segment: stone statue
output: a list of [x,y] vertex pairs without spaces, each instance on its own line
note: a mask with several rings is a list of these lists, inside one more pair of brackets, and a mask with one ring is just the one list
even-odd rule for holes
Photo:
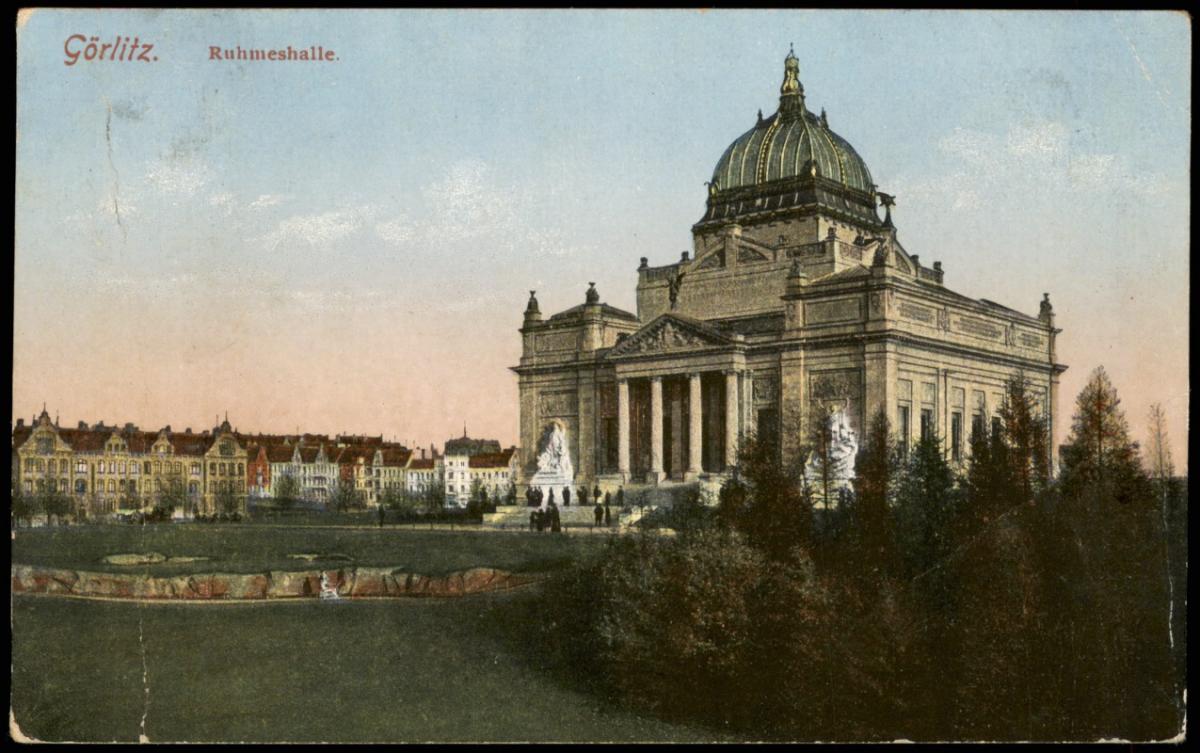
[[[846,405],[841,405],[831,412],[828,419],[831,423],[831,442],[829,452],[831,464],[836,470],[833,479],[840,488],[846,485],[855,477],[854,463],[859,447],[857,435],[849,424]],[[819,481],[821,477],[818,458],[814,452],[806,463],[805,473],[810,483]]]
[[681,271],[677,271],[673,276],[668,279],[668,287],[670,307],[673,311],[676,307],[679,292],[685,273]]
[[542,502],[543,507],[547,506],[547,501],[554,498],[554,489],[559,489],[558,496],[562,495],[562,490],[573,485],[574,474],[565,427],[557,420],[547,426],[541,440],[536,472],[530,481],[530,485],[549,492]]

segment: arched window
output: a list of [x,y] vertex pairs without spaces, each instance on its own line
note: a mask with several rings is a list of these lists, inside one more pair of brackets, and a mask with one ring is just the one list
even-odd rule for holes
[[191,482],[188,487],[189,495],[195,497],[198,493],[198,484],[195,482]]
[[48,473],[53,474],[57,472],[57,462],[53,459],[48,460]]
[[191,475],[195,476],[199,476],[201,471],[201,464],[197,462],[193,462],[191,466]]
[[115,493],[116,487],[114,480],[110,479],[108,482],[108,493]]
[[151,474],[151,465],[150,461],[145,461],[143,470],[145,474]]
[[209,465],[209,474],[212,475],[216,475],[216,463],[210,462]]
[[99,461],[97,467],[97,471],[102,474],[105,473],[105,461]]
[[75,483],[75,493],[78,495],[82,495],[86,493],[86,481],[82,479],[78,479]]
[[243,463],[238,463],[237,466],[237,475],[241,476],[245,474],[244,467]]
[[174,463],[174,471],[177,475],[182,473],[182,462],[178,461]]
[[123,460],[119,464],[119,471],[122,475],[126,473],[126,464]]
[[155,461],[154,464],[154,472],[157,473],[161,473],[162,468],[161,463],[161,461]]
[[129,467],[131,475],[138,475],[139,471],[139,463],[135,462],[131,462]]
[[120,479],[118,483],[118,487],[121,492],[125,492],[126,482],[124,479]]

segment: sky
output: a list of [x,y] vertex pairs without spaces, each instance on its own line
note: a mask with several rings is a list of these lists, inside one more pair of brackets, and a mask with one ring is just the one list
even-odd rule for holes
[[[517,364],[522,314],[531,289],[546,315],[582,303],[589,281],[614,306],[634,311],[637,263],[670,264],[691,247],[690,227],[703,215],[707,181],[726,146],[776,106],[785,55],[793,44],[808,102],[863,156],[880,190],[897,196],[893,215],[906,250],[944,265],[946,286],[1036,315],[1042,294],[1049,291],[1060,328],[1062,427],[1090,371],[1102,364],[1117,387],[1135,438],[1144,440],[1150,403],[1164,405],[1177,466],[1187,468],[1191,39],[1189,18],[1179,13],[903,11],[228,11],[40,11],[19,19],[14,270],[13,417],[32,417],[45,406],[66,425],[99,421],[201,430],[225,415],[241,431],[380,434],[422,447],[467,432],[509,444],[518,441]],[[282,48],[333,50],[330,62],[212,60],[210,48]],[[152,46],[150,62],[68,58],[85,47],[75,34],[106,44],[129,36]]]

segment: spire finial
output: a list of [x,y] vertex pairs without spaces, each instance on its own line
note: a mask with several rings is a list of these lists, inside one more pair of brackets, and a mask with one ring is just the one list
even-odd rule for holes
[[798,59],[794,56],[794,51],[790,46],[788,55],[785,59],[785,75],[780,91],[781,96],[779,109],[781,113],[803,111],[803,104],[804,94],[803,87],[799,80],[799,70]]

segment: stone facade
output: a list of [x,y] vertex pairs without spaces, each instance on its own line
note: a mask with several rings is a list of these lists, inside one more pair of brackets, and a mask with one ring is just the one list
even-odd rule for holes
[[535,471],[540,439],[552,421],[565,426],[578,483],[601,485],[682,481],[726,473],[735,462],[739,443],[752,432],[775,439],[785,463],[803,464],[802,449],[813,418],[841,408],[856,436],[865,437],[870,416],[884,410],[899,440],[906,446],[930,431],[943,439],[952,462],[964,461],[971,429],[988,427],[997,415],[1008,378],[1026,376],[1053,428],[1058,406],[1058,377],[1066,367],[1056,362],[1054,314],[1046,294],[1036,317],[947,289],[941,263],[926,267],[900,243],[891,214],[894,197],[878,192],[864,163],[850,145],[830,130],[825,112],[818,117],[807,111],[795,57],[788,55],[778,113],[759,122],[725,151],[711,180],[705,216],[693,228],[694,250],[672,265],[652,267],[644,257],[638,270],[637,315],[603,304],[593,286],[582,305],[544,319],[532,292],[522,326],[523,354],[518,366],[522,480],[527,483]]

